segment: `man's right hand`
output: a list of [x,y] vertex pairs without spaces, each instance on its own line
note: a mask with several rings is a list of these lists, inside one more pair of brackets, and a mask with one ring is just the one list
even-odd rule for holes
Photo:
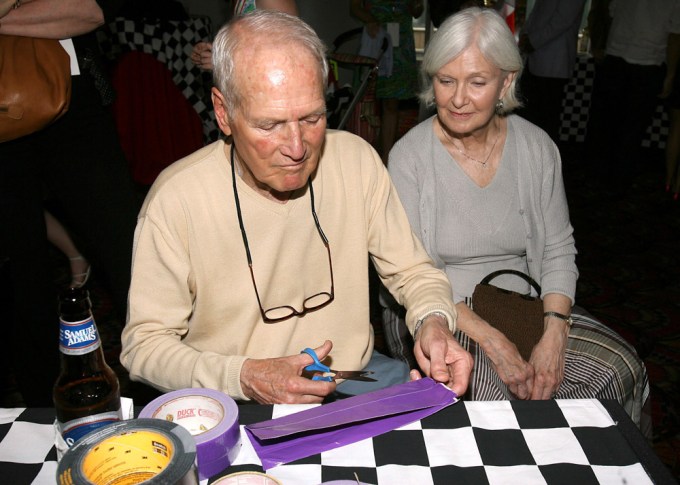
[[[304,368],[313,363],[311,357],[305,353],[286,357],[267,359],[249,359],[244,362],[241,372],[241,384],[243,391],[247,396],[261,404],[300,404],[321,403],[325,397],[336,390],[336,382],[314,381],[301,375]],[[330,352],[333,344],[327,340],[323,345],[314,349],[319,359],[323,360]]]

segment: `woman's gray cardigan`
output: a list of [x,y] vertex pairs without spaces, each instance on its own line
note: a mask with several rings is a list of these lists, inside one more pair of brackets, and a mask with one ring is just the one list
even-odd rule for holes
[[[518,168],[518,189],[521,208],[519,212],[524,222],[527,243],[526,247],[529,275],[541,285],[543,296],[550,293],[562,294],[574,300],[578,272],[575,262],[576,251],[563,181],[561,160],[558,148],[543,130],[516,115],[509,115],[508,120],[508,137],[514,137],[516,153],[503,153],[503,160],[507,163],[516,160]],[[398,141],[390,153],[388,168],[411,223],[414,231],[420,238],[438,268],[444,269],[444,263],[436,254],[436,236],[435,209],[437,185],[433,168],[434,147],[439,143],[432,128],[433,118],[429,118],[419,124]],[[506,142],[506,147],[513,145]]]

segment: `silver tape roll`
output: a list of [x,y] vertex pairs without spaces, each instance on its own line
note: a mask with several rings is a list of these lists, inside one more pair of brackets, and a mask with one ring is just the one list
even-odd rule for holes
[[190,431],[196,442],[198,474],[201,480],[215,476],[231,465],[240,451],[241,445],[240,427],[238,421],[238,408],[234,400],[224,393],[215,390],[200,388],[191,388],[169,392],[153,400],[142,409],[139,418],[154,418],[170,421],[181,425]]
[[181,426],[173,423],[154,419],[136,419],[113,423],[98,429],[84,436],[67,451],[58,465],[56,482],[60,485],[101,485],[115,483],[130,485],[140,484],[159,485],[198,485],[198,479],[195,466],[196,452],[195,441],[189,432]]

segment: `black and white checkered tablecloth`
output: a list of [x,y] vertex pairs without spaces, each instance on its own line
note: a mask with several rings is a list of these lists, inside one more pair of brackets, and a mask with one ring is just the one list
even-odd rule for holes
[[113,58],[123,52],[138,51],[152,55],[159,61],[166,65],[172,74],[172,79],[203,121],[204,138],[208,143],[218,139],[219,131],[210,101],[210,83],[206,81],[206,75],[189,60],[194,44],[211,39],[211,27],[209,18],[193,18],[187,21],[159,21],[154,23],[117,17],[104,28],[98,31],[98,39],[103,51]]
[[[353,480],[357,476],[363,482],[371,484],[554,484],[626,484],[676,483],[616,403],[593,400],[459,402],[423,420],[395,431],[271,469],[266,472],[285,484],[314,485],[333,480]],[[14,485],[31,484],[54,484],[57,464],[52,423],[54,415],[51,409],[0,409],[0,482]],[[302,406],[276,406],[242,405],[239,409],[241,426],[306,409]],[[219,476],[246,470],[263,471],[251,445],[243,432],[244,442],[236,462]]]
[[[567,142],[585,142],[593,82],[595,75],[595,64],[590,56],[578,56],[572,78],[565,88],[562,106],[560,140]],[[659,103],[652,124],[648,127],[646,135],[642,142],[642,146],[648,148],[650,147],[664,149],[670,123],[666,112]]]

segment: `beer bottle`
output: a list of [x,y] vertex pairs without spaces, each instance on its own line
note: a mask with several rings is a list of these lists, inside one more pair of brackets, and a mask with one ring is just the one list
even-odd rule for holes
[[91,310],[91,301],[87,290],[80,288],[68,288],[59,297],[60,330],[59,343],[61,365],[59,375],[53,389],[53,397],[59,429],[68,446],[72,446],[78,439],[93,430],[106,424],[122,419],[119,382],[115,373],[106,363],[96,325]]

